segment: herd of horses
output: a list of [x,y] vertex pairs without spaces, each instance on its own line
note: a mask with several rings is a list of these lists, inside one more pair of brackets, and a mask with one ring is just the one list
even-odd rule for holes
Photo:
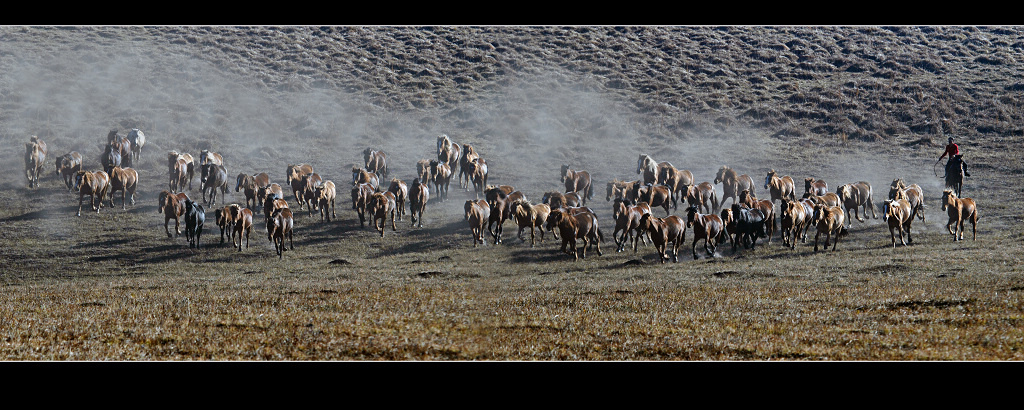
[[[809,231],[814,230],[814,250],[818,252],[820,239],[824,236],[824,249],[836,250],[840,238],[848,235],[853,220],[878,219],[871,186],[866,180],[843,184],[831,191],[824,180],[806,177],[803,196],[798,198],[794,178],[769,170],[759,188],[752,177],[723,165],[712,182],[696,182],[692,173],[642,153],[637,160],[637,181],[608,181],[606,200],[612,203],[613,237],[618,253],[630,246],[637,253],[640,244],[653,243],[661,263],[669,259],[668,244],[672,244],[671,258],[677,262],[688,229],[692,231],[691,254],[698,260],[697,245],[702,243],[706,255],[714,256],[719,245],[730,244],[735,253],[739,247],[754,249],[759,238],[769,245],[778,231],[784,246],[795,250],[797,240],[806,244]],[[448,201],[451,179],[455,176],[459,187],[476,195],[464,203],[465,214],[475,246],[489,242],[501,245],[504,222],[512,220],[519,229],[516,237],[525,242],[524,231],[530,229],[530,247],[535,246],[539,230],[541,243],[547,231],[561,243],[560,251],[580,260],[591,246],[602,256],[601,243],[606,240],[596,213],[587,203],[593,199],[593,179],[589,172],[562,164],[560,171],[563,188],[544,192],[539,204],[532,203],[524,193],[509,185],[488,185],[488,164],[473,145],[460,145],[444,134],[437,136],[436,158],[418,160],[416,176],[410,184],[393,177],[389,180],[388,156],[384,151],[368,148],[363,151],[363,166],[352,167],[351,202],[363,229],[368,215],[379,236],[384,237],[389,217],[393,233],[408,212],[413,227],[423,227],[423,214],[434,190],[433,204]],[[239,252],[248,247],[256,212],[263,212],[267,235],[280,258],[285,250],[295,249],[291,239],[296,219],[282,186],[273,182],[267,173],[238,173],[234,192],[242,192],[246,201],[217,207],[218,192],[223,203],[229,191],[229,178],[222,154],[203,149],[198,156],[175,151],[168,152],[168,187],[158,195],[158,213],[163,214],[167,237],[180,236],[182,223],[189,246],[200,249],[207,209],[214,209],[214,220],[221,233],[221,245],[227,237]],[[93,211],[99,212],[105,197],[113,208],[114,192],[121,192],[122,210],[133,204],[140,177],[131,165],[140,160],[146,135],[134,128],[124,136],[111,129],[100,159],[103,170],[84,171],[82,154],[72,151],[56,159],[56,171],[68,190],[79,192],[79,217],[87,195]],[[298,212],[305,207],[310,218],[317,211],[323,223],[336,219],[337,184],[320,176],[310,164],[287,164],[285,178]],[[911,243],[911,226],[915,218],[924,222],[924,195],[921,187],[898,178],[891,183],[888,199],[881,202],[882,218],[889,228],[893,247]],[[959,198],[960,185],[950,185],[943,191],[942,208],[950,216],[946,227],[955,240],[963,240],[965,222],[971,222],[976,241],[977,206],[971,198]],[[47,151],[46,144],[34,135],[26,145],[25,170],[29,188],[36,188]],[[197,168],[202,199],[196,202],[184,191],[192,189]],[[672,215],[682,201],[685,215]],[[765,199],[756,198],[758,189],[766,189]],[[654,215],[657,208],[664,209],[665,217]],[[716,194],[716,185],[722,185],[723,197]],[[173,235],[168,226],[171,220],[176,224]]]

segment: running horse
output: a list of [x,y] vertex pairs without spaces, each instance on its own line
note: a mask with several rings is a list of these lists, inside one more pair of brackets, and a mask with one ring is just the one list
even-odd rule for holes
[[289,164],[286,169],[286,178],[287,182],[292,189],[294,197],[301,211],[304,194],[305,182],[303,179],[304,176],[313,173],[313,167],[308,164]]
[[674,168],[670,163],[666,162],[657,163],[648,154],[640,154],[636,173],[642,175],[643,175],[643,184],[654,184],[665,183],[659,179],[659,175],[663,174],[662,169],[670,167]]
[[47,150],[46,144],[36,136],[31,136],[30,142],[26,143],[25,159],[25,174],[28,180],[28,188],[38,187],[38,180],[40,175],[43,171],[44,162],[46,158]]
[[376,174],[382,178],[387,177],[388,169],[386,162],[386,155],[383,151],[367,148],[363,151],[364,165],[367,170]]
[[76,174],[75,183],[75,189],[79,189],[79,207],[77,216],[81,216],[81,212],[84,196],[90,196],[90,204],[93,210],[98,213],[102,205],[102,200],[109,190],[110,180],[109,176],[106,172],[102,171],[91,172],[87,171],[80,171]]
[[725,231],[724,225],[719,215],[713,214],[701,214],[697,205],[691,205],[687,210],[687,226],[693,230],[694,239],[692,245],[692,255],[695,260],[699,259],[696,250],[697,242],[701,239],[705,240],[704,247],[708,256],[714,256],[718,244]]
[[732,199],[733,203],[737,203],[740,192],[747,189],[751,194],[755,194],[755,186],[752,178],[748,174],[737,175],[737,172],[728,166],[722,166],[718,171],[713,182],[715,184],[722,184],[724,194],[721,201],[721,206],[724,207],[724,203],[726,199]]
[[76,151],[72,151],[58,158],[55,162],[57,175],[62,177],[68,189],[71,190],[73,185],[73,180],[76,173],[82,169],[82,155]]
[[133,128],[128,134],[127,138],[130,142],[130,156],[131,160],[130,163],[133,163],[141,158],[141,151],[146,142],[145,134],[137,128]]
[[942,210],[947,212],[949,218],[947,224],[947,229],[953,236],[955,241],[963,240],[964,230],[965,232],[964,224],[967,220],[972,223],[973,238],[976,242],[976,225],[979,217],[977,209],[976,202],[971,198],[959,198],[956,193],[952,189],[948,188],[943,191],[942,206]]
[[828,188],[827,184],[824,180],[818,179],[811,177],[807,177],[805,180],[805,191],[804,196],[815,195],[819,196],[824,195],[828,192]]
[[459,165],[462,154],[459,144],[452,142],[448,136],[443,134],[438,137],[437,145],[438,151],[437,160],[447,165],[451,173],[454,173],[455,167]]
[[586,205],[586,199],[592,199],[593,195],[591,179],[590,174],[586,171],[581,170],[577,171],[570,169],[568,165],[561,165],[561,182],[564,183],[566,192],[576,192],[581,194],[582,205]]
[[787,198],[791,200],[796,200],[795,195],[795,184],[793,179],[789,176],[778,177],[775,170],[771,168],[768,172],[765,179],[764,188],[769,190],[770,194],[770,199],[773,203],[777,200],[782,200]]
[[[460,168],[459,173],[459,179],[460,187],[464,188],[468,191],[470,189],[470,185],[473,181],[472,172],[476,167],[473,163],[480,155],[476,151],[474,147],[466,143],[463,147],[464,152],[459,161]],[[463,182],[463,177],[465,177],[465,182]],[[422,175],[420,179],[424,179]],[[484,182],[484,186],[486,186],[486,182]]]
[[122,209],[126,210],[126,197],[134,206],[135,202],[134,197],[139,177],[137,171],[129,167],[126,168],[114,167],[109,174],[110,181],[109,198],[110,208],[114,207],[113,199],[114,193],[120,191],[122,194]]

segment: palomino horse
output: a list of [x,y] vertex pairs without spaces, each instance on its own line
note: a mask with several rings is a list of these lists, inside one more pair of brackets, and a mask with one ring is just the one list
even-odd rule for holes
[[360,220],[361,228],[365,228],[365,215],[370,203],[371,197],[376,191],[369,183],[362,183],[352,187],[352,195],[353,209],[356,210]]
[[401,221],[406,212],[406,204],[409,192],[407,184],[403,181],[397,178],[392,178],[388,190],[390,192],[395,196],[398,220]]
[[577,171],[570,169],[568,165],[561,165],[561,182],[564,183],[566,192],[575,192],[579,193],[584,207],[587,199],[592,199],[593,195],[591,177],[587,171]]
[[744,189],[749,190],[752,194],[755,193],[754,184],[753,180],[749,175],[745,174],[737,176],[737,172],[728,166],[722,166],[718,171],[713,182],[715,184],[722,184],[724,193],[720,204],[724,207],[724,203],[726,199],[732,199],[733,203],[737,203],[739,194]]
[[764,188],[769,190],[770,194],[770,199],[773,203],[777,200],[781,200],[787,198],[791,200],[795,200],[795,184],[793,179],[789,176],[777,177],[775,169],[770,169],[766,176]]
[[685,194],[685,198],[688,205],[693,206],[698,206],[703,209],[709,214],[719,211],[719,203],[716,192],[713,185],[707,181],[696,185],[690,185]]
[[[569,213],[559,209],[555,209],[550,212],[547,224],[556,226],[561,234],[562,242],[562,249],[565,253],[568,247],[572,247],[570,253],[574,256],[574,260],[578,260],[585,257],[587,247],[592,244],[596,245],[596,249],[599,256],[603,254],[600,249],[600,243],[603,239],[603,235],[600,233],[597,218],[593,213],[586,212],[574,214]],[[582,247],[577,249],[577,239],[582,239],[583,243]]]
[[81,212],[84,196],[90,196],[90,204],[93,210],[98,213],[102,205],[102,200],[109,190],[110,184],[110,180],[109,176],[106,172],[102,171],[91,172],[87,171],[80,171],[76,174],[75,181],[75,189],[79,189],[79,207],[77,216],[81,216]]
[[323,182],[320,186],[316,188],[314,196],[316,197],[315,201],[320,212],[321,221],[325,220],[329,223],[332,218],[337,219],[335,210],[336,194],[336,186],[332,181],[328,180]]
[[246,207],[252,209],[257,209],[262,204],[257,197],[257,192],[260,187],[265,187],[270,185],[270,178],[268,174],[264,173],[249,175],[241,172],[236,178],[236,182],[235,193],[243,189],[246,200]]
[[[176,235],[180,235],[180,221],[185,211],[184,201],[190,198],[184,193],[174,193],[165,190],[159,194],[158,205],[158,213],[163,213],[165,217],[165,231],[170,239]],[[172,218],[175,222],[175,233],[173,236],[169,231],[168,224]]]
[[829,207],[819,203],[815,208],[811,222],[818,229],[815,238],[814,250],[816,253],[819,249],[818,243],[821,235],[825,233],[826,237],[823,248],[827,250],[832,240],[832,251],[835,251],[840,237],[847,235],[848,230],[844,225],[845,214],[842,208],[838,206],[833,206]]
[[47,148],[45,143],[36,136],[32,136],[26,146],[24,161],[25,163],[25,173],[28,183],[28,188],[38,187],[38,179],[43,170],[44,163],[46,158]]
[[415,178],[413,181],[409,196],[410,208],[410,215],[413,226],[417,226],[422,227],[422,216],[429,198],[429,191],[427,183],[421,183],[419,178]]
[[[223,165],[208,164],[202,167],[201,181],[203,181],[201,188],[204,202],[207,206],[212,207],[216,204],[217,190],[219,189],[225,196],[229,191],[228,173]],[[209,191],[209,199],[207,199],[207,191]]]
[[541,235],[541,242],[543,241],[544,233],[544,226],[551,209],[547,204],[531,204],[529,200],[525,198],[521,198],[511,203],[510,209],[513,219],[519,227],[517,236],[520,240],[525,242],[523,235],[525,228],[529,227],[531,231],[531,235],[530,239],[531,247],[535,245],[535,231],[539,228]]
[[902,178],[896,178],[892,182],[888,196],[889,199],[898,199],[902,197],[908,201],[918,219],[925,221],[924,208],[924,197],[922,188],[918,184],[906,185]]
[[464,206],[465,212],[465,220],[468,221],[473,237],[475,247],[479,244],[486,244],[483,238],[483,234],[490,217],[490,207],[484,199],[478,200],[467,200]]
[[131,144],[131,152],[130,154],[132,162],[133,163],[141,158],[141,153],[142,149],[146,142],[146,138],[144,133],[140,130],[134,127],[128,134],[127,138]]
[[131,204],[135,205],[134,196],[139,178],[137,171],[131,168],[114,167],[109,174],[110,181],[109,198],[110,208],[114,207],[113,199],[114,193],[120,191],[122,194],[122,210],[126,209],[126,197],[130,200]]
[[976,242],[976,225],[979,217],[975,201],[971,198],[959,198],[951,188],[948,188],[943,191],[942,210],[947,212],[949,218],[947,224],[947,229],[953,236],[955,241],[963,240],[964,230],[965,232],[964,222],[968,221],[972,224],[973,238]]
[[286,170],[286,180],[288,185],[292,188],[294,197],[300,209],[302,205],[304,194],[305,182],[303,179],[304,176],[313,173],[313,167],[308,164],[288,164]]
[[[908,243],[912,243],[911,230],[911,224],[914,220],[913,209],[906,199],[901,198],[894,200],[887,200],[883,201],[883,221],[887,223],[890,231],[893,248],[895,249],[896,245],[896,231],[899,230],[899,238],[902,245],[906,247]],[[903,233],[906,232],[907,239],[904,242]]]
[[[460,187],[469,190],[469,187],[473,180],[472,175],[472,171],[476,168],[474,161],[481,156],[476,152],[475,148],[466,143],[463,147],[464,152],[459,161],[459,179]],[[486,169],[483,174],[486,176]],[[465,177],[465,182],[463,182],[463,177]],[[484,182],[484,186],[486,186],[486,182]]]
[[268,238],[274,243],[279,259],[283,258],[284,244],[284,238],[287,237],[289,242],[289,249],[294,251],[293,238],[293,230],[294,222],[291,210],[287,207],[276,210],[268,219],[266,224],[268,233]]
[[693,230],[694,237],[692,245],[692,251],[694,260],[699,259],[695,249],[697,242],[702,238],[705,242],[704,247],[708,256],[714,256],[719,240],[724,232],[724,225],[719,215],[711,214],[700,214],[698,206],[692,204],[687,210],[687,226]]
[[[651,208],[647,203],[642,201],[634,205],[630,205],[621,198],[616,198],[613,204],[613,217],[616,223],[613,232],[613,239],[615,239],[617,247],[617,252],[622,252],[628,244],[632,244],[634,254],[638,249],[638,244],[642,237],[640,230],[640,221],[644,214],[651,214]],[[621,236],[617,233],[622,232]]]
[[433,180],[435,188],[438,193],[438,197],[441,202],[447,199],[449,186],[452,175],[451,169],[449,165],[445,163],[442,163],[436,160],[432,160],[430,164],[431,173],[433,176]]
[[806,212],[807,210],[800,201],[784,200],[782,206],[781,230],[783,242],[783,245],[795,250],[795,243],[800,236],[801,232],[806,230],[808,223],[809,217]]
[[870,184],[864,181],[859,181],[855,183],[843,185],[837,188],[836,194],[839,196],[841,203],[845,209],[846,214],[845,218],[849,223],[848,228],[853,226],[850,217],[851,208],[856,219],[861,222],[866,222],[859,215],[859,208],[864,207],[863,212],[866,218],[868,210],[870,210],[873,218],[878,219],[872,201],[872,190]]
[[806,177],[805,180],[805,196],[810,195],[816,195],[820,196],[828,193],[828,188],[827,184],[824,180],[818,179],[811,177]]
[[[394,193],[387,191],[375,193],[371,196],[371,200],[369,205],[371,214],[373,219],[374,229],[380,231],[381,238],[384,236],[387,218],[390,215],[392,222],[392,227],[393,231],[397,231],[395,222],[396,210],[396,203]],[[381,222],[378,228],[377,222],[379,219]]]
[[186,238],[191,248],[200,248],[200,239],[205,221],[205,210],[203,205],[196,203],[190,199],[186,199],[184,216],[186,228]]
[[642,231],[648,234],[658,253],[660,262],[663,263],[668,259],[667,248],[668,243],[673,243],[673,262],[678,262],[678,256],[679,250],[685,240],[685,233],[686,221],[680,217],[675,215],[668,216],[665,218],[656,218],[651,214],[646,214],[642,216],[640,224]]
[[82,170],[82,155],[74,150],[62,156],[57,158],[55,162],[56,170],[56,174],[61,177],[62,177],[68,190],[70,191],[73,185],[74,176],[78,171]]
[[948,170],[945,176],[945,184],[946,188],[950,188],[958,197],[962,194],[963,178],[964,180],[963,162],[959,156],[955,156],[950,159],[950,163],[947,168]]

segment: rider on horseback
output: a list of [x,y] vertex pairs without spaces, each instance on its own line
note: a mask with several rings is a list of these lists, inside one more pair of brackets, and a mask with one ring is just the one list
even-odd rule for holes
[[944,153],[938,158],[940,160],[948,155],[949,159],[946,164],[944,177],[949,174],[950,167],[955,163],[958,162],[962,164],[962,168],[965,176],[971,176],[968,170],[966,162],[963,159],[958,145],[954,141],[952,137],[949,137]]

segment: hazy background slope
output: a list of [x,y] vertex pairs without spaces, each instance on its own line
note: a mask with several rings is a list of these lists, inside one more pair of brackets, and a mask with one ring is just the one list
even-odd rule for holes
[[[1022,169],[1015,151],[1022,135],[1021,29],[1015,27],[163,27],[0,27],[0,159],[6,172],[22,169],[23,141],[35,133],[51,144],[51,158],[74,149],[86,154],[95,167],[107,130],[139,127],[150,137],[146,152],[163,159],[165,151],[210,149],[224,153],[231,173],[266,171],[282,179],[286,163],[310,162],[340,181],[365,147],[384,148],[398,177],[411,179],[416,159],[433,157],[434,137],[445,132],[459,143],[473,143],[492,164],[493,181],[531,188],[532,193],[556,188],[559,164],[590,170],[601,187],[611,178],[632,179],[639,152],[693,171],[698,181],[711,180],[720,165],[729,165],[762,181],[768,167],[796,177],[817,176],[843,183],[862,178],[879,185],[901,175],[939,186],[930,174],[947,136],[956,136],[977,170],[997,169],[1019,183]],[[21,176],[3,181],[7,189],[24,185]],[[159,160],[139,167],[160,171]]]

